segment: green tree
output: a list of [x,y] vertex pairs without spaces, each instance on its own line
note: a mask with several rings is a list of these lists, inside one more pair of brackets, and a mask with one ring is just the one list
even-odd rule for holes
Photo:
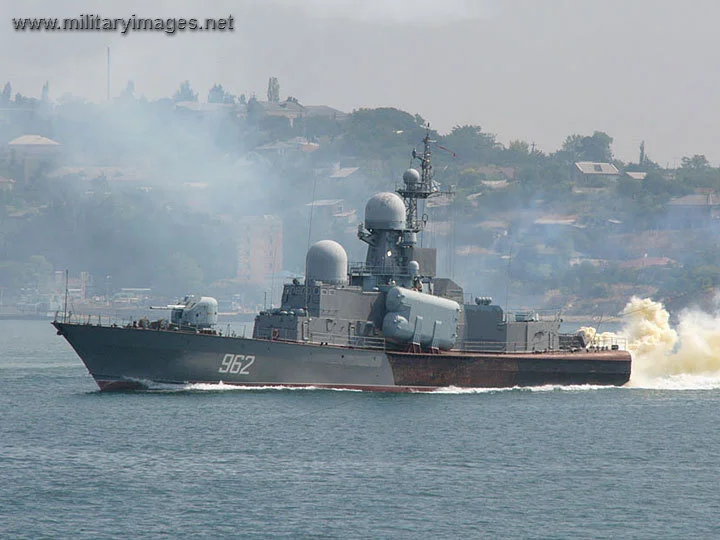
[[613,158],[611,147],[613,140],[614,139],[602,131],[595,131],[591,137],[585,137],[583,149],[585,159],[589,161],[610,162]]
[[53,268],[52,264],[48,261],[46,257],[42,255],[34,255],[30,257],[27,265],[28,273],[36,283],[41,284],[50,279]]
[[133,80],[128,80],[124,89],[120,94],[120,98],[124,100],[134,100],[135,98],[134,94],[135,90],[135,86]]
[[254,95],[247,101],[247,117],[250,122],[255,123],[259,122],[264,116],[264,110],[262,105],[258,101]]
[[196,102],[198,101],[198,94],[193,91],[189,81],[186,80],[181,83],[179,88],[173,95],[172,100],[175,102],[191,101]]
[[683,157],[681,161],[681,167],[683,168],[695,170],[700,170],[704,171],[710,168],[710,163],[704,155],[695,154],[691,157]]
[[673,183],[667,179],[660,173],[656,171],[650,171],[642,181],[642,190],[647,193],[653,195],[669,195],[673,193]]
[[280,100],[280,89],[279,82],[277,77],[270,77],[268,82],[267,97],[268,102],[278,103]]
[[484,133],[481,127],[476,125],[459,125],[452,128],[451,132],[442,138],[442,144],[454,152],[459,160],[464,162],[485,163],[492,163],[497,162],[499,157],[498,152],[502,147],[497,143],[494,134]]
[[700,187],[720,189],[720,169],[713,168],[705,156],[696,154],[691,157],[683,157],[680,168],[676,172],[677,178],[679,182],[689,187]]
[[28,281],[27,270],[26,264],[19,261],[6,260],[4,261],[0,261],[0,286],[6,287],[10,290],[17,290],[30,284]]
[[402,159],[407,167],[407,160],[408,150],[421,141],[425,132],[424,128],[418,124],[413,116],[406,112],[393,108],[377,108],[375,109],[359,109],[353,112],[344,124],[345,131],[339,151],[344,154],[373,159]]
[[214,84],[210,90],[208,94],[208,103],[218,103],[235,104],[235,96],[225,91],[221,84]]
[[10,104],[12,97],[12,88],[10,82],[6,82],[0,95],[0,104],[4,105],[6,106]]
[[514,154],[519,157],[523,158],[530,155],[530,146],[527,142],[519,140],[514,140],[509,143],[507,150],[508,152]]
[[602,131],[595,131],[592,136],[584,136],[576,134],[567,137],[562,146],[562,150],[570,155],[572,161],[610,162],[613,158],[611,145],[614,139]]
[[536,153],[527,142],[519,140],[512,140],[503,153],[503,163],[510,165],[518,165],[525,164],[541,156],[541,154]]
[[17,106],[22,107],[29,106],[31,103],[31,99],[33,98],[29,98],[24,96],[20,93],[16,93],[15,95],[14,102]]
[[480,186],[481,181],[486,180],[486,175],[482,173],[477,173],[473,168],[469,168],[461,171],[458,180],[458,187],[463,188],[476,188]]
[[618,179],[616,186],[616,192],[620,197],[627,198],[632,198],[641,190],[642,186],[641,181],[628,177],[622,177]]
[[[304,119],[304,125],[308,139],[313,139],[319,137],[328,136],[332,138],[341,134],[343,130],[340,122],[336,119],[319,116],[312,117],[308,117]],[[295,125],[298,125],[298,119],[295,120]]]

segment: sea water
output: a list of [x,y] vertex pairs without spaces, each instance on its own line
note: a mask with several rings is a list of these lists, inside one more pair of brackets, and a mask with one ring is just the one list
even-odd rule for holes
[[[270,538],[715,538],[720,536],[720,420],[720,365],[712,364],[717,330],[701,317],[676,330],[663,327],[663,319],[652,319],[659,307],[648,304],[639,313],[656,324],[644,330],[646,350],[637,353],[638,376],[625,388],[585,386],[498,390],[448,389],[429,394],[392,394],[326,390],[244,389],[215,384],[122,393],[100,393],[75,353],[47,322],[0,321],[0,538]],[[647,338],[654,332],[676,331],[675,337]],[[697,332],[711,332],[704,339],[691,332],[693,323]]]

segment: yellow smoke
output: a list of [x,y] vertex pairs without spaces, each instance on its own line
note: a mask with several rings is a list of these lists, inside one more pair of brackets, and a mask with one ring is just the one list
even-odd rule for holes
[[645,378],[672,375],[683,371],[682,363],[677,357],[679,335],[669,324],[669,314],[662,304],[647,298],[641,299],[633,296],[621,313],[627,318],[621,333],[628,341],[627,346],[633,357],[632,378],[641,377]]
[[[679,375],[720,375],[720,314],[711,314],[697,310],[685,310],[680,313],[677,329],[672,328],[669,321],[669,314],[662,303],[646,298],[633,297],[628,303],[622,313],[625,318],[625,324],[619,335],[627,340],[627,349],[631,352],[633,359],[631,383],[643,383],[651,379],[664,378]],[[592,338],[596,337],[594,328],[582,328],[586,336]],[[598,337],[607,339],[613,335],[605,332]]]
[[576,334],[580,334],[583,336],[585,343],[589,346],[595,346],[606,347],[615,344],[625,343],[626,339],[622,336],[613,332],[607,332],[597,333],[597,329],[593,327],[582,327],[577,330]]

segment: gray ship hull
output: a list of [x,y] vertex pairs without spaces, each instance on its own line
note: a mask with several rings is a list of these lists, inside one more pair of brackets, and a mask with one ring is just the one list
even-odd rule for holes
[[630,355],[626,351],[529,353],[475,353],[451,352],[439,354],[415,353],[236,337],[163,330],[153,330],[56,322],[54,326],[76,351],[102,390],[137,388],[153,383],[185,384],[190,383],[220,383],[247,386],[308,386],[385,391],[426,391],[448,386],[467,387],[506,387],[551,384],[581,384],[622,385],[630,378]]

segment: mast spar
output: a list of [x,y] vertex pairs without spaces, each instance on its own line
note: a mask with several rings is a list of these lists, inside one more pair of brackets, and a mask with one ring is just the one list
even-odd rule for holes
[[423,140],[423,151],[419,154],[414,148],[412,152],[412,159],[420,161],[420,173],[414,169],[410,169],[405,172],[403,176],[403,187],[396,189],[397,193],[402,197],[406,208],[406,228],[414,233],[421,232],[425,224],[425,220],[418,220],[418,200],[425,200],[438,191],[433,185],[433,175],[430,145],[434,141],[430,139],[430,130],[429,123],[426,127],[426,134]]

